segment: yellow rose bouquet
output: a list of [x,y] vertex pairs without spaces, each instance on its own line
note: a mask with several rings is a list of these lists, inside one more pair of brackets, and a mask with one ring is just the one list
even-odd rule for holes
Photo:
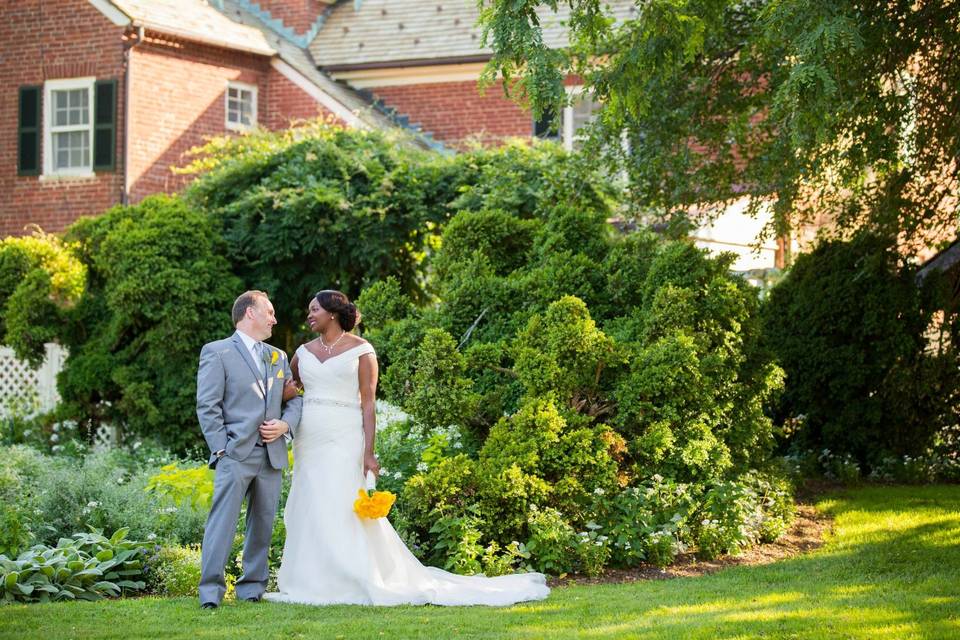
[[[354,503],[354,510],[357,515],[362,518],[375,519],[387,516],[392,506],[396,500],[396,496],[392,492],[386,491],[373,491],[371,495],[369,488],[362,488],[358,490],[358,497]],[[373,484],[368,477],[368,487]]]

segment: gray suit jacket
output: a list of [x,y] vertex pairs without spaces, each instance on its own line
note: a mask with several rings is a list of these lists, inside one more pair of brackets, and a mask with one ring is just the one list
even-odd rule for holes
[[[230,337],[205,344],[201,350],[197,379],[197,415],[203,434],[211,452],[209,466],[214,467],[217,461],[215,452],[225,448],[226,455],[239,461],[248,457],[258,441],[259,427],[266,419],[281,419],[289,425],[291,438],[300,422],[302,399],[299,395],[283,405],[282,398],[283,383],[292,376],[286,353],[268,345],[265,358],[267,371],[265,378],[261,376],[258,365],[237,333]],[[266,446],[271,467],[281,469],[287,466],[287,438],[279,438]]]

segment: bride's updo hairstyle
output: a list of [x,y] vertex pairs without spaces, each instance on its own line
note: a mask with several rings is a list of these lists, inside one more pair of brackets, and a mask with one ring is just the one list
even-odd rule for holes
[[332,290],[324,290],[317,293],[315,298],[319,305],[326,311],[335,315],[339,324],[344,331],[351,331],[357,323],[358,311],[356,306],[350,302],[347,296],[340,291]]

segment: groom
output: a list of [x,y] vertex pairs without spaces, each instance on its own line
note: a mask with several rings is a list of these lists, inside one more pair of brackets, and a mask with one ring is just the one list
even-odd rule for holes
[[264,291],[247,291],[238,297],[233,306],[232,316],[236,331],[231,337],[206,344],[201,350],[197,382],[197,414],[202,431],[211,452],[208,465],[215,470],[213,499],[204,534],[199,598],[202,608],[217,608],[226,591],[225,573],[243,500],[248,499],[243,554],[243,575],[236,585],[237,598],[259,602],[268,583],[268,557],[274,520],[281,490],[282,469],[288,465],[286,439],[292,436],[300,420],[302,399],[297,395],[282,406],[283,384],[292,377],[286,354],[261,342],[271,336],[276,321],[273,307]]

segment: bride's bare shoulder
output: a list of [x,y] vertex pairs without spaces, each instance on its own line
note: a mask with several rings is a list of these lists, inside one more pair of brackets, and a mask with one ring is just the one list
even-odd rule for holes
[[347,334],[344,336],[344,340],[347,344],[350,349],[358,347],[362,345],[367,345],[370,343],[368,341],[360,337],[353,334]]

